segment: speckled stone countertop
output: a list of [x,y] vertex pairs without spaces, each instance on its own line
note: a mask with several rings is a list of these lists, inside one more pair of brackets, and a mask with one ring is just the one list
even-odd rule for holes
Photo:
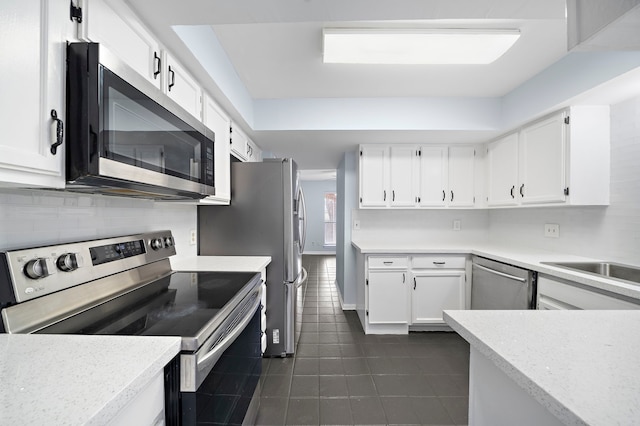
[[177,261],[171,260],[172,269],[178,271],[226,271],[249,272],[261,272],[271,261],[271,256],[196,256],[198,257],[189,258]]
[[178,354],[180,347],[180,337],[102,336],[17,334],[0,334],[0,424],[7,425],[45,424],[62,425],[106,424],[123,408]]
[[640,363],[637,358],[640,353],[640,312],[636,311],[445,311],[444,320],[476,349],[490,360],[502,371],[566,425],[626,425],[637,424],[640,419]]
[[386,241],[362,240],[354,239],[351,244],[363,254],[407,254],[411,255],[422,254],[473,254],[552,276],[640,300],[640,286],[616,280],[548,265],[543,262],[578,262],[599,260],[584,257],[534,249],[483,244],[479,243],[466,245],[458,244],[453,245],[433,243],[400,241]]

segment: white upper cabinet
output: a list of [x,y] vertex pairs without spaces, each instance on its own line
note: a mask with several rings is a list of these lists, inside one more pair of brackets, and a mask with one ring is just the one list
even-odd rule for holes
[[475,148],[471,146],[450,147],[405,145],[361,145],[360,150],[359,172],[360,184],[360,207],[422,208],[475,207]]
[[162,82],[168,78],[163,71],[162,56],[161,47],[155,39],[140,23],[131,9],[122,0],[84,0],[82,4],[82,22],[79,28],[79,38],[86,40],[99,43],[104,46],[121,60],[148,80],[160,90],[163,86]]
[[538,122],[521,130],[519,141],[519,181],[520,185],[518,189],[522,204],[533,204],[565,202],[566,152],[566,125],[564,121],[567,115],[563,112]]
[[553,114],[523,127],[517,132],[487,144],[487,184],[488,188],[487,203],[489,207],[540,205],[608,205],[609,199],[610,164],[609,106],[576,106]]
[[449,148],[448,171],[448,206],[453,207],[473,207],[475,203],[475,148],[472,146],[453,146]]
[[121,0],[92,0],[83,2],[82,7],[83,20],[80,29],[80,37],[86,40],[99,43],[106,48],[120,60],[149,81],[197,119],[201,121],[203,104],[201,86],[172,55],[164,50],[154,37],[137,19],[133,11]]
[[203,119],[205,125],[214,132],[215,137],[214,150],[214,162],[215,195],[208,197],[200,202],[207,203],[229,203],[230,199],[230,131],[231,122],[229,118],[226,114],[216,103],[211,97],[205,94],[204,100]]
[[384,145],[367,145],[360,147],[359,175],[360,203],[360,207],[387,207],[388,173],[388,146]]
[[[2,95],[0,99],[0,114],[3,120],[3,136],[0,142],[0,185],[11,186],[62,188],[65,182],[64,167],[65,144],[58,145],[53,154],[52,146],[64,140],[66,69],[66,42],[75,39],[75,26],[69,17],[69,0],[48,0],[34,1],[4,0],[0,12],[0,43],[4,60],[0,61],[0,74],[2,78]],[[52,116],[52,110],[57,117],[61,122],[56,121]]]
[[202,118],[202,89],[196,80],[187,72],[185,68],[168,53],[165,54],[166,70],[166,75],[164,87],[164,91],[168,96],[192,115],[200,121]]
[[262,152],[258,146],[250,139],[248,139],[247,142],[247,150],[248,152],[247,157],[247,161],[252,162],[258,162],[262,161]]
[[446,147],[434,147],[422,146],[419,151],[419,181],[418,202],[421,207],[442,207],[446,205],[447,173],[448,155],[448,151]]
[[262,152],[259,148],[246,134],[239,126],[232,122],[231,127],[231,145],[230,143],[231,154],[238,159],[244,162],[258,162],[262,161]]
[[414,146],[400,145],[394,145],[390,147],[390,193],[391,197],[388,204],[392,207],[413,207],[417,204],[416,192],[417,180],[416,182],[417,170],[417,148]]
[[487,194],[487,202],[488,206],[511,206],[518,205],[519,201],[518,194],[519,187],[518,174],[518,133],[513,133],[488,144],[487,151],[487,165],[488,171]]

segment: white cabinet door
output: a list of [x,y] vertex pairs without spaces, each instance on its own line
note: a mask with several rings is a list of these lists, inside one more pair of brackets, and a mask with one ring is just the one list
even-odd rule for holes
[[520,179],[520,186],[521,204],[565,203],[566,173],[566,136],[565,111],[525,128],[520,133],[520,165],[519,169]]
[[69,18],[69,1],[61,0],[21,1],[16,0],[2,1],[0,13],[0,44],[3,58],[0,62],[0,75],[2,79],[2,95],[0,101],[3,137],[0,141],[0,182],[5,185],[62,188],[65,182],[64,171],[65,144],[60,145],[54,155],[50,149],[57,139],[57,123],[51,116],[53,109],[59,119],[65,120],[66,52],[66,41],[73,41],[75,26]]
[[90,0],[83,2],[82,8],[83,14],[83,20],[80,30],[80,37],[86,40],[97,42],[104,46],[121,60],[148,80],[158,88],[162,88],[162,82],[167,77],[162,73],[161,54],[160,45],[135,17],[133,12],[122,0]]
[[445,202],[447,183],[447,160],[448,152],[446,147],[428,147],[424,146],[420,148],[419,161],[419,205],[422,207],[440,207],[445,206]]
[[198,83],[186,70],[181,64],[174,59],[168,52],[165,56],[167,65],[166,69],[165,90],[166,94],[198,120],[202,120],[202,89]]
[[217,201],[229,203],[230,199],[230,131],[231,121],[224,111],[220,108],[210,96],[205,95],[203,115],[203,120],[205,125],[214,132],[215,138],[214,151],[215,155],[214,160],[215,196],[207,197],[206,201]]
[[249,140],[247,136],[241,129],[232,122],[231,127],[231,140],[230,149],[232,154],[239,159],[246,162],[248,158],[249,148],[248,142]]
[[250,139],[248,139],[247,144],[247,150],[248,152],[247,157],[247,161],[254,162],[258,162],[262,161],[262,152],[254,142]]
[[360,207],[384,207],[388,206],[388,202],[387,173],[388,149],[386,145],[369,145],[360,147],[359,177],[360,187]]
[[370,271],[368,279],[368,313],[369,323],[374,324],[392,324],[407,323],[408,319],[407,287],[409,280],[406,271]]
[[462,270],[451,270],[449,271],[442,270],[430,272],[413,272],[413,290],[411,296],[412,305],[411,316],[412,324],[443,324],[442,312],[446,309],[464,309],[464,280],[465,272]]
[[475,173],[475,148],[471,146],[465,146],[459,147],[453,146],[449,148],[448,173],[448,182],[449,188],[447,196],[448,205],[452,207],[473,207],[475,204],[475,193],[474,189]]
[[417,148],[413,146],[399,145],[390,147],[390,188],[391,194],[390,207],[415,207],[417,200],[415,186],[417,162]]
[[510,206],[519,204],[518,165],[518,133],[514,133],[488,144],[487,162],[488,164],[488,184],[487,204],[490,206]]

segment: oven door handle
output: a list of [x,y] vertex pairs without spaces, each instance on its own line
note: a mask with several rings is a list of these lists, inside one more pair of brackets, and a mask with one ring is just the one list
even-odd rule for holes
[[228,335],[217,345],[197,362],[197,372],[207,368],[206,365],[212,362],[215,364],[224,351],[229,347],[244,330],[252,318],[261,303],[261,296],[262,290],[261,286],[258,290],[258,295],[251,307],[246,313],[244,317],[237,325],[229,335]]

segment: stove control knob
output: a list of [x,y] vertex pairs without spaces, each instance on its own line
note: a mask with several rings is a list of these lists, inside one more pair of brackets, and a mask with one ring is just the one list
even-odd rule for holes
[[57,265],[60,270],[66,272],[70,272],[75,270],[82,266],[82,258],[79,254],[75,253],[67,253],[58,257],[57,261]]
[[172,247],[174,244],[172,237],[166,237],[164,240],[165,247],[168,248]]
[[26,276],[32,279],[38,279],[43,278],[52,274],[56,272],[55,268],[52,264],[51,260],[47,258],[36,258],[28,261],[24,268],[24,272]]
[[163,248],[163,241],[161,238],[151,239],[151,248],[156,251],[162,248]]

